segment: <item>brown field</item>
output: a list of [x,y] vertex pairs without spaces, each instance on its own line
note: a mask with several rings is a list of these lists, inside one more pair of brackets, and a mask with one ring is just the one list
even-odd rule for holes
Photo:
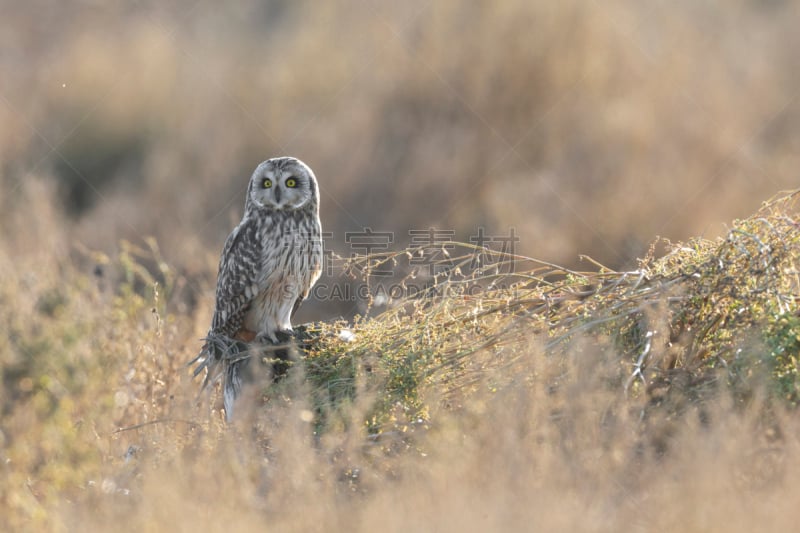
[[[796,188],[800,156],[800,5],[792,1],[562,2],[243,1],[229,4],[201,0],[172,3],[6,2],[0,24],[0,385],[0,530],[529,531],[790,531],[798,520],[798,356],[796,208],[791,204],[749,217],[780,190]],[[257,162],[275,155],[295,155],[310,164],[319,179],[332,268],[319,282],[329,287],[357,286],[340,271],[357,249],[347,237],[366,228],[392,234],[387,251],[419,244],[420,231],[438,227],[446,239],[466,242],[483,230],[496,249],[514,231],[515,253],[591,273],[550,279],[556,299],[591,285],[601,291],[520,324],[515,300],[446,298],[404,319],[377,301],[339,299],[322,292],[303,306],[299,319],[353,328],[355,344],[328,340],[279,383],[265,385],[244,416],[225,427],[214,394],[198,395],[198,382],[184,366],[197,352],[210,321],[218,255],[225,237],[241,216],[244,187]],[[640,296],[629,278],[612,278],[631,293],[604,293],[611,272],[635,269],[659,279],[702,279],[681,293],[660,292],[660,303],[617,331],[568,329]],[[643,384],[625,387],[644,342],[637,334],[679,327],[695,333],[666,340]],[[470,305],[485,321],[451,326]],[[695,324],[671,307],[677,300],[691,302]],[[557,352],[549,335],[561,327],[572,333]],[[658,396],[667,375],[671,392]],[[533,326],[551,318],[551,331]]]

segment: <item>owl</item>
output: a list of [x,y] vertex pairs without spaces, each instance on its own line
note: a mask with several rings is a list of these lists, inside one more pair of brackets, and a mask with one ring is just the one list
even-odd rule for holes
[[291,318],[320,276],[323,257],[319,211],[319,191],[315,175],[305,163],[293,157],[280,157],[267,160],[258,165],[249,181],[242,220],[226,239],[220,259],[214,313],[205,345],[194,362],[200,362],[195,375],[206,368],[206,384],[210,374],[221,375],[226,417],[231,420],[234,401],[241,391],[243,374],[249,360],[247,347],[257,344],[275,345],[292,333]]

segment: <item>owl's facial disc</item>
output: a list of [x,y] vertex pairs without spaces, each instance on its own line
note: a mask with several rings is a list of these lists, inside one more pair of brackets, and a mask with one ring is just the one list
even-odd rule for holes
[[313,175],[308,167],[298,160],[291,158],[278,158],[266,161],[257,168],[251,180],[250,198],[257,205],[264,208],[276,210],[289,210],[301,208],[317,193]]

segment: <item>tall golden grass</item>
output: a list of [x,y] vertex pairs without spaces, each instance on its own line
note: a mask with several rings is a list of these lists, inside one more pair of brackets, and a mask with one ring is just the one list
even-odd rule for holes
[[[125,243],[118,258],[90,252],[94,272],[81,272],[69,256],[41,262],[42,253],[2,258],[2,321],[8,332],[3,344],[2,437],[3,481],[0,494],[5,529],[263,529],[421,529],[740,530],[790,528],[795,520],[792,472],[796,469],[797,327],[796,312],[797,212],[793,194],[766,204],[763,210],[736,224],[726,239],[675,245],[664,259],[645,259],[636,272],[575,272],[521,257],[514,260],[535,268],[503,273],[506,264],[488,261],[464,278],[470,255],[448,257],[455,266],[428,293],[391,304],[388,310],[350,325],[354,338],[337,336],[341,323],[318,325],[322,332],[281,381],[249,387],[234,423],[225,425],[214,395],[202,394],[185,363],[197,352],[208,318],[208,309],[182,310],[170,303],[186,279],[162,260],[154,239],[147,250]],[[358,265],[373,269],[382,258],[355,258]],[[390,259],[417,257],[417,249]],[[411,270],[405,282],[421,278]],[[46,233],[64,231],[54,224]]]

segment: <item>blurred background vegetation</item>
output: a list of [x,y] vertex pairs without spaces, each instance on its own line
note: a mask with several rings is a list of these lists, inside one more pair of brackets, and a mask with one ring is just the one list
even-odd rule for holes
[[409,240],[408,229],[446,228],[465,241],[482,226],[490,234],[506,234],[512,226],[520,237],[518,252],[573,266],[584,253],[613,268],[631,266],[657,234],[672,239],[724,234],[724,222],[753,212],[761,201],[796,183],[800,136],[798,3],[789,1],[713,0],[662,2],[429,1],[213,1],[106,3],[90,1],[4,3],[0,61],[0,214],[7,254],[42,248],[67,254],[73,241],[93,250],[114,251],[120,240],[155,236],[167,262],[190,276],[212,276],[222,241],[241,215],[246,180],[258,161],[289,153],[311,164],[322,187],[322,216],[331,248],[349,254],[343,232],[366,228],[395,232],[397,248]]

